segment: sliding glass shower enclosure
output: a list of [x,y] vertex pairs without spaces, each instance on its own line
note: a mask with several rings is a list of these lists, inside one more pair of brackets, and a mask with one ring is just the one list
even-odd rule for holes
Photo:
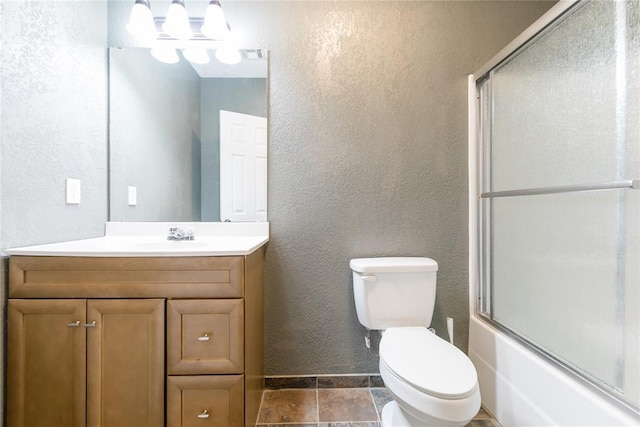
[[518,47],[515,43],[475,76],[475,88],[478,158],[479,269],[478,312],[489,321],[561,365],[637,413],[640,407],[640,1],[583,0],[566,7],[564,12],[536,34],[531,34]]

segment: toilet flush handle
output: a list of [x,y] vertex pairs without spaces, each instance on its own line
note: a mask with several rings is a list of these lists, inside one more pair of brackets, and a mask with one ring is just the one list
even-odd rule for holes
[[362,280],[371,282],[375,282],[377,279],[375,275],[361,275]]

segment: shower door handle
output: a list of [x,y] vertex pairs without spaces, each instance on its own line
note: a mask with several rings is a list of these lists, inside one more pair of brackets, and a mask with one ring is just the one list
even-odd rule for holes
[[630,180],[580,184],[575,184],[550,187],[544,187],[510,190],[487,192],[480,193],[480,199],[488,199],[500,197],[531,196],[566,193],[599,191],[608,190],[636,190],[640,189],[640,179],[632,179]]

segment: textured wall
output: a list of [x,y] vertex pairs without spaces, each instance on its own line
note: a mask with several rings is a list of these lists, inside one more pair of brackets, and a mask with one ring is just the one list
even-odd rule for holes
[[224,110],[264,117],[267,117],[267,92],[266,79],[262,78],[208,78],[202,80],[202,212],[202,221],[220,221],[220,135],[219,131],[220,121],[220,110]]
[[[96,236],[103,232],[106,215],[107,148],[106,121],[106,2],[24,2],[2,1],[2,55],[0,63],[2,86],[2,157],[1,172],[2,226],[0,244],[2,248]],[[65,180],[68,176],[82,180],[82,204],[65,206]]]
[[[32,2],[0,1],[0,250],[13,247],[97,236],[102,234],[107,216],[106,53],[106,3],[97,1],[87,2]],[[68,176],[82,181],[82,200],[80,205],[65,205],[65,180]],[[5,318],[6,301],[4,275],[0,289],[2,305],[1,316]],[[0,397],[0,419],[3,412],[4,399]],[[3,368],[0,372],[0,384],[4,384]],[[4,323],[0,321],[0,331],[4,337]],[[3,347],[0,351],[0,360],[5,356]]]
[[266,280],[266,370],[271,375],[289,374],[378,372],[378,359],[366,351],[354,307],[349,259],[356,257],[391,255],[430,256],[439,262],[438,291],[433,324],[440,336],[446,336],[445,317],[456,319],[456,345],[466,350],[468,333],[467,202],[467,75],[477,69],[553,4],[549,2],[292,2],[228,3],[228,20],[246,45],[271,49],[270,80],[269,215],[272,237],[267,251]]
[[[109,118],[110,140],[110,221],[200,221],[201,97],[201,79],[191,66],[184,60],[174,64],[161,63],[151,56],[148,49],[134,48],[110,49],[110,114]],[[137,188],[137,206],[128,206],[127,189],[130,185]],[[198,165],[195,172],[192,164]]]
[[[466,77],[551,6],[552,2],[401,2],[229,2],[224,6],[242,47],[260,47],[271,50],[270,77],[269,217],[272,236],[267,255],[266,326],[266,362],[268,374],[377,372],[377,358],[369,355],[362,343],[362,331],[355,314],[348,261],[353,257],[387,255],[424,255],[436,259],[440,265],[434,326],[444,336],[444,317],[456,318],[456,345],[467,348],[467,256]],[[106,145],[104,53],[95,47],[103,37],[104,9],[96,2],[72,3],[50,2],[42,9],[32,3],[2,2],[2,188],[2,243],[10,246],[99,235],[106,215]],[[64,207],[60,180],[67,176],[83,178],[83,205]],[[125,45],[121,29],[126,7],[109,1],[110,45]],[[40,23],[39,33],[22,23],[28,17]],[[205,2],[194,2],[188,8],[204,10]],[[43,23],[58,22],[55,32]]]

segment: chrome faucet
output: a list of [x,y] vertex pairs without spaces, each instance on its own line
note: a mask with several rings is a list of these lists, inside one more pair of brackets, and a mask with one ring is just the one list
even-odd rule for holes
[[185,229],[187,230],[177,227],[170,227],[167,237],[167,240],[179,241],[190,240],[195,240],[195,236],[193,228]]

